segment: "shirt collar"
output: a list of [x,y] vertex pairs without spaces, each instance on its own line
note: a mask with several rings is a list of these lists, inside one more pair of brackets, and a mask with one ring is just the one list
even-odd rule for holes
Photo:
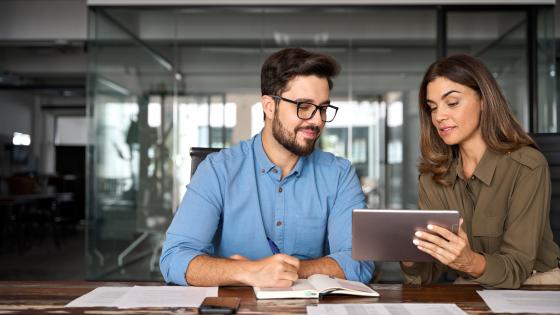
[[267,173],[272,170],[275,166],[269,159],[264,150],[262,140],[262,131],[256,135],[253,142],[253,150],[255,154],[258,168],[260,173]]
[[488,186],[491,184],[497,165],[501,155],[498,153],[490,149],[487,149],[479,163],[476,168],[473,175],[480,179],[482,182]]
[[[501,155],[499,153],[487,148],[481,159],[475,169],[472,176],[477,178],[481,181],[488,186],[491,184],[499,159]],[[465,181],[464,174],[462,170],[462,160],[459,154],[459,158],[455,160],[454,164],[451,168],[450,174],[451,178],[455,184],[459,178]]]
[[[274,163],[270,161],[264,149],[262,141],[262,131],[254,137],[253,148],[256,156],[257,164],[258,169],[259,167],[259,172],[264,173],[268,173],[274,168],[281,169],[274,164]],[[309,156],[300,156],[293,170],[287,177],[293,174],[297,177],[301,176],[304,166]]]

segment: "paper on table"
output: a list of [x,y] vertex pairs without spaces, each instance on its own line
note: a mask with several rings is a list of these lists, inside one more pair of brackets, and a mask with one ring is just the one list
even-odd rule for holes
[[218,297],[218,287],[193,287],[171,286],[135,286],[119,299],[118,304],[118,308],[131,308],[154,307],[199,307],[205,297]]
[[214,297],[218,296],[218,287],[189,287],[167,286],[136,286],[134,287],[100,287],[68,303],[65,307],[112,307],[125,308],[148,307],[199,307],[205,297]]
[[417,303],[377,303],[373,304],[320,304],[316,306],[307,306],[307,314],[312,315],[340,315],[369,314],[392,315],[409,315],[413,314],[424,315],[465,315],[467,314],[454,304],[439,304]]
[[560,313],[560,291],[538,291],[516,290],[484,290],[477,292],[493,312],[498,313]]
[[84,295],[83,295],[67,304],[65,307],[116,307],[119,305],[116,304],[117,300],[123,296],[131,287],[98,287],[92,291]]

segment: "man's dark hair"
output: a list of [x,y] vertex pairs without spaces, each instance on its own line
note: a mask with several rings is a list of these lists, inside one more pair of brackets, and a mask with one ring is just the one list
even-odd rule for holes
[[262,95],[279,95],[284,92],[289,81],[295,77],[300,75],[307,76],[313,75],[328,79],[329,89],[332,89],[333,85],[331,78],[337,75],[340,71],[340,66],[333,57],[323,54],[310,52],[300,48],[286,48],[275,53],[268,57],[264,63],[261,70],[261,91]]

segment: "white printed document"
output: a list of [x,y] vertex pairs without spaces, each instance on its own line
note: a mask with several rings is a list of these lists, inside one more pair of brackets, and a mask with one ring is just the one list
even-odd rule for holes
[[360,315],[365,314],[388,315],[465,315],[467,314],[455,304],[412,303],[375,303],[371,304],[320,304],[316,306],[307,306],[307,315]]
[[124,295],[131,287],[99,287],[88,293],[83,295],[67,304],[65,307],[118,307],[116,301]]
[[218,297],[218,287],[194,287],[172,286],[136,286],[134,287],[100,287],[74,300],[64,307],[106,307],[129,308],[168,307],[199,307],[205,297]]
[[560,314],[560,291],[538,291],[516,290],[483,290],[477,292],[492,311],[496,313],[556,313]]
[[218,287],[212,287],[208,288],[204,287],[193,287],[171,286],[135,286],[119,299],[119,308],[133,308],[156,307],[199,307],[206,296],[214,297],[218,297]]

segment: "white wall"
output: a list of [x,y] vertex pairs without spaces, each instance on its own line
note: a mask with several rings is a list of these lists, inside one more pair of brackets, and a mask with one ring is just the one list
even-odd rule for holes
[[55,136],[55,145],[68,145],[72,146],[76,145],[81,146],[85,146],[87,143],[87,126],[88,124],[86,116],[70,116],[66,117],[62,117],[57,117],[56,121]]
[[[85,109],[65,108],[65,105],[84,105],[86,100],[82,97],[41,96],[35,97],[34,118],[34,128],[35,132],[32,136],[32,142],[35,141],[34,148],[35,155],[40,157],[38,159],[39,163],[37,167],[38,172],[44,174],[53,174],[56,172],[55,167],[56,156],[55,141],[57,117],[68,117],[85,116]],[[80,139],[85,138],[87,125],[84,125],[74,131],[74,135]],[[48,109],[44,107],[46,104],[55,108]],[[70,133],[67,129],[64,133]],[[85,142],[81,139],[80,142]]]

